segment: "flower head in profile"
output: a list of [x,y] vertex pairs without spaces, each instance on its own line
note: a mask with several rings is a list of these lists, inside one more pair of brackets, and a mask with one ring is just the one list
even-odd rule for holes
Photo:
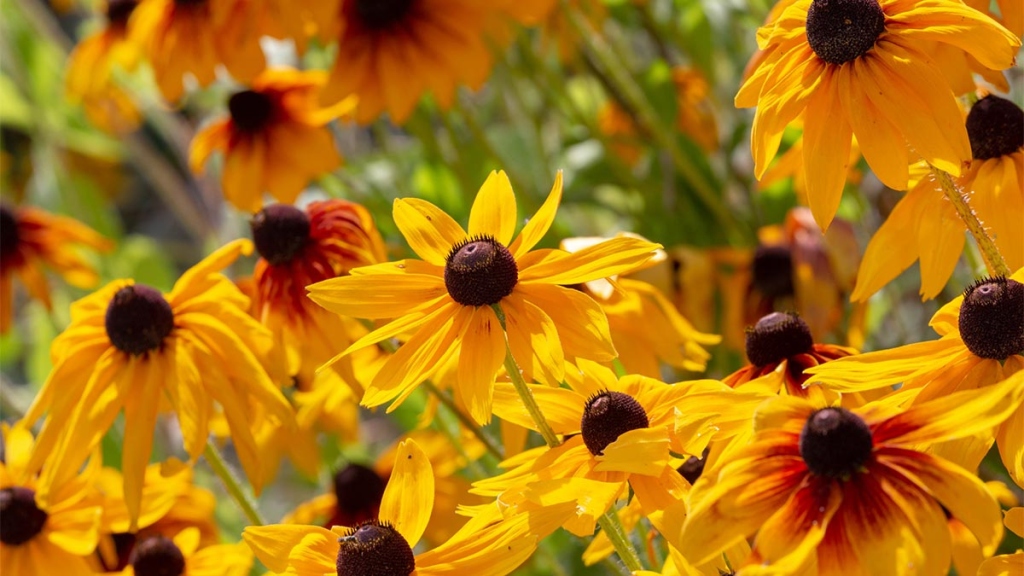
[[88,288],[94,286],[99,279],[92,266],[75,251],[74,246],[86,247],[96,250],[106,251],[112,248],[111,242],[83,224],[71,218],[51,214],[39,209],[25,206],[15,207],[0,203],[0,294],[0,333],[5,333],[10,329],[13,318],[13,280],[16,276],[26,289],[30,296],[42,302],[47,309],[51,308],[49,285],[45,275],[46,268],[55,271],[67,282],[75,287]]
[[227,104],[229,115],[212,123],[196,135],[191,147],[189,161],[193,172],[201,173],[205,162],[214,151],[221,151],[224,157],[221,181],[225,199],[240,210],[256,212],[263,206],[262,195],[265,191],[281,202],[291,204],[313,178],[337,168],[342,161],[326,124],[351,109],[352,101],[348,100],[327,108],[319,107],[318,96],[326,78],[319,72],[284,69],[268,69],[254,79],[250,88],[231,94]]
[[[844,358],[808,370],[808,384],[819,383],[828,388],[843,393],[867,391],[902,383],[900,390],[913,404],[944,397],[956,391],[994,385],[1011,375],[1024,370],[1024,269],[1020,269],[1010,278],[999,277],[982,279],[969,286],[963,294],[942,307],[931,319],[930,325],[940,336],[939,340],[926,341]],[[1019,407],[996,429],[995,438],[1002,459],[1012,478],[1020,485],[1024,484],[1024,407]],[[959,463],[968,468],[976,467],[993,442],[989,434],[980,440],[958,440],[951,447]]]
[[636,238],[615,238],[571,254],[558,249],[532,250],[551,226],[563,191],[560,172],[546,201],[513,241],[517,222],[515,197],[506,174],[493,172],[478,192],[471,211],[468,231],[431,203],[415,198],[396,199],[393,218],[414,252],[422,258],[357,268],[348,276],[323,281],[309,287],[310,298],[325,308],[341,315],[368,318],[397,318],[353,343],[345,354],[388,338],[407,335],[406,343],[386,361],[367,388],[362,404],[373,407],[407,395],[446,359],[458,354],[457,392],[474,419],[482,423],[490,419],[493,381],[505,358],[506,341],[526,378],[553,384],[563,381],[566,359],[581,358],[610,362],[616,355],[603,311],[591,298],[567,286],[628,272],[652,257],[659,246]]
[[271,419],[288,425],[293,422],[293,412],[263,365],[272,344],[270,332],[247,314],[248,300],[220,270],[243,254],[251,253],[251,242],[239,241],[228,244],[185,272],[167,295],[131,280],[117,280],[72,305],[70,326],[51,344],[52,370],[26,414],[25,422],[30,425],[47,415],[28,468],[36,472],[42,468],[40,499],[48,504],[48,488],[66,482],[111,427],[120,412],[124,412],[124,441],[121,466],[124,477],[124,499],[133,524],[139,519],[146,467],[150,460],[158,414],[171,410],[177,414],[186,452],[195,460],[205,449],[214,401],[223,408],[239,458],[254,488],[262,487],[261,459],[252,435],[248,402],[253,398],[262,403]]
[[853,410],[782,396],[770,400],[757,409],[754,438],[719,469],[714,485],[700,491],[700,480],[691,495],[691,509],[680,532],[666,531],[666,537],[689,559],[698,563],[714,557],[731,545],[753,535],[753,549],[747,563],[752,566],[811,566],[819,575],[900,573],[899,566],[915,566],[924,574],[945,574],[950,564],[950,538],[946,513],[962,522],[972,532],[986,554],[991,554],[1003,538],[999,504],[978,477],[948,461],[920,450],[927,445],[992,429],[1024,401],[1024,373],[995,387],[955,393],[903,411],[885,403],[872,403]]
[[881,181],[893,189],[907,189],[910,148],[933,165],[958,177],[962,164],[971,159],[970,145],[953,91],[939,64],[929,56],[934,43],[943,43],[969,53],[987,68],[1001,70],[1010,67],[1021,44],[1018,38],[984,14],[953,0],[798,0],[789,4],[775,20],[759,31],[758,40],[763,56],[736,96],[737,107],[757,107],[752,130],[752,146],[756,176],[761,179],[777,152],[785,126],[803,116],[804,163],[809,206],[821,228],[827,229],[837,209],[846,178],[852,138],[855,134],[864,158]]

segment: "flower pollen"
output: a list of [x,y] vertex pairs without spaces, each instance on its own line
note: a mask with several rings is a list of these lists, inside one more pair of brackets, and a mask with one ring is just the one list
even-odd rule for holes
[[130,563],[136,576],[181,576],[185,573],[186,561],[182,552],[172,540],[162,535],[156,535],[143,540],[136,545],[131,555]]
[[351,463],[335,473],[333,479],[333,487],[337,502],[335,513],[329,524],[350,526],[359,524],[377,517],[386,485],[385,481],[375,470],[359,464]]
[[339,539],[339,548],[336,567],[338,576],[409,576],[416,568],[414,554],[409,544],[399,532],[390,524],[373,520],[361,524],[351,529]]
[[592,454],[596,456],[603,454],[603,450],[623,434],[632,430],[649,427],[649,421],[646,412],[636,399],[625,393],[613,391],[605,391],[588,398],[581,421],[581,432],[585,445]]
[[989,94],[975,103],[971,108],[966,120],[966,128],[971,146],[973,159],[984,160],[1009,155],[1024,147],[1024,111],[1012,101]]
[[885,29],[885,17],[878,0],[813,0],[808,10],[806,22],[806,31],[808,43],[816,55],[825,62],[838,65],[851,61],[861,56],[874,46],[875,42]]
[[787,358],[812,351],[813,347],[813,339],[807,324],[795,314],[778,312],[774,312],[761,318],[754,326],[746,331],[746,353],[751,365],[762,367],[776,364]]
[[800,434],[799,443],[800,454],[812,474],[834,478],[848,478],[863,467],[870,457],[873,447],[873,439],[870,429],[863,419],[849,410],[839,407],[831,407],[816,411],[807,420]]
[[414,5],[416,0],[355,0],[355,15],[364,27],[371,30],[386,30],[403,22],[409,14]]
[[518,268],[514,257],[507,248],[491,236],[484,235],[470,238],[454,246],[447,257],[444,274],[445,283],[449,294],[454,301],[465,306],[488,306],[498,303],[503,298],[511,294],[518,281]]
[[1001,277],[980,280],[969,287],[965,292],[959,315],[959,328],[962,340],[970,352],[979,357],[1003,361],[1013,355],[1024,353],[1024,285],[1014,280]]
[[233,124],[238,130],[248,133],[258,132],[265,128],[271,119],[274,111],[274,103],[268,95],[252,90],[245,90],[234,94],[229,98],[228,107]]
[[256,249],[260,256],[273,266],[287,264],[303,250],[309,241],[311,228],[310,220],[306,212],[288,204],[274,204],[265,207],[253,217],[250,224]]
[[108,305],[105,316],[105,329],[112,345],[123,352],[136,356],[159,349],[174,327],[174,315],[170,305],[159,291],[144,285],[137,284],[124,287],[117,291]]
[[794,295],[792,257],[789,249],[784,246],[759,246],[755,251],[752,263],[752,284],[761,293],[770,298],[778,298]]
[[48,515],[36,506],[34,490],[24,487],[16,486],[0,490],[0,542],[6,545],[17,546],[30,541],[42,531],[48,519]]

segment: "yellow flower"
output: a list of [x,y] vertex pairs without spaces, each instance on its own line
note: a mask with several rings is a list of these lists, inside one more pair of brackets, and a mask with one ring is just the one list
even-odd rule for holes
[[970,53],[986,67],[1001,70],[1011,66],[1021,41],[987,16],[952,0],[798,0],[786,8],[775,21],[758,31],[758,42],[765,55],[736,96],[737,107],[757,107],[751,135],[756,177],[762,178],[777,150],[785,127],[802,115],[804,126],[804,166],[810,207],[821,228],[827,229],[838,207],[848,167],[851,140],[855,134],[867,163],[883,183],[894,189],[907,189],[910,148],[936,167],[960,176],[962,164],[970,160],[970,143],[962,125],[958,103],[938,64],[928,54],[932,42],[943,42]]
[[63,481],[50,487],[49,501],[43,504],[37,497],[37,476],[27,466],[33,447],[32,433],[21,427],[9,429],[4,426],[5,457],[0,460],[0,573],[10,576],[53,574],[72,576],[84,576],[93,574],[86,557],[96,549],[102,513],[102,498],[94,486],[94,479],[100,467],[100,459],[94,455],[84,469],[69,476]]
[[989,555],[998,545],[1002,537],[998,502],[976,476],[946,460],[920,451],[919,447],[991,429],[1024,401],[1024,378],[1016,377],[996,387],[955,393],[902,411],[878,402],[851,411],[793,397],[775,397],[757,409],[754,440],[735,454],[717,473],[717,482],[702,490],[700,480],[691,493],[690,513],[681,526],[667,526],[663,533],[689,560],[699,563],[711,559],[731,545],[755,534],[748,566],[770,568],[810,566],[810,572],[825,575],[900,574],[900,567],[913,566],[923,574],[945,574],[951,558],[945,511],[965,524]]
[[[1019,576],[1021,566],[1024,566],[1024,550],[1018,549],[1015,553],[1000,555],[984,561],[979,568],[976,576]],[[1024,507],[1018,506],[1005,512],[1004,523],[1009,530],[1019,537],[1024,537]]]
[[554,512],[526,513],[502,519],[493,505],[493,514],[484,514],[470,521],[445,544],[416,556],[413,552],[429,521],[434,499],[434,478],[429,458],[415,442],[407,439],[398,446],[394,468],[381,499],[379,518],[348,527],[336,526],[329,530],[318,526],[278,525],[246,528],[242,536],[255,554],[272,572],[292,574],[296,576],[322,576],[327,573],[342,576],[353,576],[384,571],[388,574],[426,576],[457,573],[478,576],[500,576],[511,572],[532,554],[538,541],[556,529],[570,510],[564,505]]
[[37,208],[25,207],[13,207],[0,203],[0,228],[2,232],[0,256],[0,333],[6,333],[10,328],[13,318],[13,278],[17,276],[30,295],[44,304],[47,309],[51,308],[49,286],[44,274],[44,266],[56,271],[67,282],[77,287],[88,288],[96,284],[98,276],[91,266],[71,246],[79,245],[106,252],[113,247],[111,242],[83,224],[71,218],[50,214]]
[[273,342],[270,333],[246,313],[249,301],[219,270],[253,248],[249,241],[236,241],[218,250],[183,274],[168,295],[130,280],[117,280],[72,305],[70,326],[50,346],[54,368],[24,418],[29,425],[48,413],[29,466],[42,472],[40,499],[47,503],[47,487],[67,480],[111,426],[123,407],[125,413],[122,464],[125,502],[133,522],[138,520],[145,473],[151,454],[158,413],[171,409],[177,414],[186,450],[193,461],[205,450],[210,416],[215,400],[224,410],[241,463],[256,491],[262,486],[261,461],[250,427],[249,399],[259,399],[275,422],[292,424],[292,410],[261,363]]
[[371,408],[397,398],[404,399],[426,376],[452,354],[458,354],[458,392],[473,418],[480,424],[489,420],[494,377],[505,358],[505,334],[493,307],[499,304],[505,316],[508,344],[525,377],[551,384],[562,382],[566,360],[577,357],[609,362],[615,355],[605,315],[591,298],[566,286],[627,272],[651,258],[658,245],[632,238],[615,238],[572,254],[556,249],[531,251],[551,226],[561,197],[562,181],[560,172],[546,201],[513,242],[517,222],[515,197],[506,174],[493,172],[479,191],[471,211],[468,231],[431,203],[415,198],[397,199],[394,204],[394,220],[411,247],[422,258],[354,269],[349,276],[322,281],[309,287],[310,297],[324,308],[341,315],[369,318],[398,318],[355,342],[342,355],[391,337],[410,334],[405,344],[383,365],[367,389],[362,404]]
[[[940,339],[901,346],[893,349],[846,357],[808,370],[810,384],[820,383],[828,388],[845,393],[883,388],[902,383],[900,393],[917,393],[915,397],[907,395],[913,404],[946,396],[956,391],[994,385],[1010,375],[1024,370],[1024,283],[1024,269],[1020,269],[1009,279],[999,277],[980,280],[968,288],[964,294],[942,307],[931,319],[930,326],[940,335]],[[996,431],[995,438],[1004,463],[1013,479],[1024,487],[1024,407],[1019,407]],[[974,469],[992,444],[991,435],[975,440],[960,441],[949,448],[953,454],[959,451],[958,462],[968,468]]]
[[193,172],[201,173],[205,162],[215,150],[224,153],[222,184],[225,199],[242,211],[257,212],[263,205],[262,194],[265,190],[281,202],[292,204],[311,179],[339,167],[341,160],[326,124],[351,109],[352,100],[344,101],[334,107],[320,108],[317,99],[326,77],[321,73],[269,68],[253,80],[251,88],[233,94],[228,101],[229,116],[214,122],[197,134],[191,146],[189,161]]
[[159,534],[139,539],[132,551],[129,563],[119,576],[144,576],[170,574],[181,576],[247,576],[250,572],[253,562],[252,552],[242,544],[229,544],[200,547],[200,531],[196,528],[188,528],[170,538]]

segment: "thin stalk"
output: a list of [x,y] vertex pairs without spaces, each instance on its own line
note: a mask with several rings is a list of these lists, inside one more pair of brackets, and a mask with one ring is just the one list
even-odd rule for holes
[[632,572],[644,570],[638,553],[626,534],[615,510],[611,509],[599,518],[599,524],[614,547],[618,555],[628,569]]
[[506,331],[506,318],[500,304],[493,304],[491,308],[495,311],[503,330],[506,351],[505,355],[504,366],[516,391],[522,400],[528,412],[535,423],[539,432],[549,447],[559,446],[561,442],[547,421],[523,377],[520,369],[512,354]]
[[967,195],[958,185],[950,174],[930,164],[931,171],[940,185],[944,194],[954,207],[958,215],[972,235],[981,251],[983,257],[990,272],[1000,276],[1009,277],[1011,273],[997,246],[982,224],[969,204]]
[[267,523],[262,516],[254,499],[244,491],[239,481],[231,471],[217,448],[214,444],[212,439],[208,439],[204,456],[213,471],[220,479],[229,494],[233,498],[247,518],[250,524],[254,526],[262,526]]

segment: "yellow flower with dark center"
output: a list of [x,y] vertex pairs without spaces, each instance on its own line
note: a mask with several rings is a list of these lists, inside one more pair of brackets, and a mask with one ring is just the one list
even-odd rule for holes
[[33,448],[32,433],[21,427],[9,429],[4,425],[4,458],[0,459],[0,573],[10,576],[54,574],[73,576],[84,576],[93,574],[86,558],[94,551],[98,542],[103,500],[93,483],[100,468],[100,460],[95,454],[81,472],[77,471],[62,482],[51,486],[49,502],[45,504],[37,499],[38,479],[34,472],[26,466]]
[[0,203],[0,333],[5,333],[10,329],[13,318],[13,280],[16,276],[25,287],[30,296],[42,302],[47,309],[51,309],[49,285],[44,273],[44,268],[52,269],[71,285],[82,288],[94,287],[99,277],[93,269],[74,249],[75,245],[106,251],[113,247],[111,242],[83,224],[71,218],[50,214],[37,208],[25,207],[14,207]]
[[132,550],[128,564],[119,576],[247,576],[250,572],[253,562],[252,552],[242,544],[228,544],[200,547],[200,534],[198,528],[187,528],[171,538],[160,534],[140,538]]
[[962,391],[903,411],[881,402],[852,410],[810,402],[798,397],[775,397],[757,409],[754,440],[734,454],[717,475],[717,482],[702,490],[700,482],[691,493],[690,512],[682,526],[667,526],[662,534],[690,560],[699,563],[713,558],[728,547],[754,534],[752,553],[746,564],[767,569],[800,566],[821,575],[897,574],[910,565],[923,574],[945,574],[950,564],[950,536],[943,508],[966,525],[989,555],[1002,539],[999,504],[975,475],[943,459],[921,451],[921,447],[991,429],[1024,401],[1024,373],[1001,384],[982,390]]
[[413,552],[429,522],[434,498],[434,478],[430,462],[423,450],[412,440],[406,440],[397,449],[394,469],[384,491],[377,519],[366,521],[354,526],[335,526],[329,530],[318,526],[278,525],[245,528],[243,539],[271,571],[299,576],[323,576],[327,574],[342,576],[387,575],[392,576],[426,576],[457,573],[478,576],[500,576],[510,573],[533,553],[539,540],[554,531],[572,509],[565,504],[552,511],[519,514],[502,520],[496,506],[489,506],[492,512],[473,519],[449,541],[434,549],[417,555]]
[[854,134],[868,164],[883,183],[897,190],[907,189],[910,148],[930,163],[958,177],[962,164],[970,160],[970,145],[952,89],[936,62],[928,54],[933,42],[946,43],[969,53],[986,67],[1001,70],[1012,65],[1021,40],[985,15],[952,0],[798,0],[786,8],[776,20],[758,32],[758,42],[765,55],[735,97],[737,107],[757,107],[751,135],[756,177],[761,179],[778,149],[785,127],[802,116],[804,127],[804,164],[809,204],[820,227],[827,229],[838,207],[848,167],[851,141]]
[[257,492],[262,485],[261,460],[252,435],[248,401],[258,399],[274,421],[294,425],[291,408],[262,364],[273,342],[270,332],[247,314],[248,300],[220,270],[243,254],[251,253],[251,242],[239,241],[228,244],[185,272],[168,295],[131,280],[117,280],[72,305],[70,326],[51,344],[52,370],[24,418],[30,424],[47,415],[28,468],[42,471],[40,498],[45,504],[50,496],[46,489],[67,480],[107,431],[123,408],[125,414],[122,465],[125,504],[134,523],[139,518],[145,471],[150,459],[158,413],[171,409],[177,414],[186,451],[194,461],[204,450],[214,401],[223,408],[241,462]]
[[[810,384],[819,383],[828,388],[841,392],[857,392],[887,387],[901,383],[900,393],[907,393],[913,404],[946,396],[956,391],[993,385],[1024,369],[1024,270],[1020,269],[1009,279],[1000,277],[980,280],[968,288],[964,294],[942,307],[931,319],[930,326],[940,335],[940,339],[843,358],[808,370]],[[1024,487],[1024,407],[1020,407],[996,429],[995,438],[1002,460],[1014,481]],[[979,440],[964,441],[954,445],[959,452],[958,463],[973,469],[991,446],[992,436],[986,436]]]
[[458,354],[458,392],[473,418],[482,424],[490,419],[493,381],[505,358],[506,336],[492,306],[499,304],[505,316],[508,344],[525,377],[554,385],[562,381],[566,361],[576,357],[608,362],[616,356],[605,315],[591,298],[566,286],[627,272],[651,258],[659,246],[636,238],[615,238],[572,254],[556,249],[531,251],[552,224],[563,191],[560,172],[546,201],[513,241],[517,222],[515,197],[506,174],[493,172],[479,191],[471,211],[468,231],[431,203],[411,197],[394,201],[394,220],[415,253],[422,258],[357,268],[348,276],[322,281],[309,287],[310,298],[325,308],[341,315],[368,318],[398,318],[353,343],[342,355],[387,339],[408,334],[408,340],[381,368],[368,387],[361,403],[370,408],[407,395],[450,355]]
[[342,162],[326,124],[351,109],[353,101],[347,100],[329,108],[321,108],[318,103],[318,96],[326,78],[322,73],[269,68],[254,79],[250,88],[233,94],[228,101],[229,116],[214,122],[198,134],[193,141],[189,157],[191,170],[201,174],[205,162],[215,150],[225,154],[221,181],[225,199],[241,210],[255,213],[263,206],[262,195],[266,191],[281,202],[292,204],[311,179],[339,167]]
[[[863,302],[912,265],[916,259],[920,261],[922,299],[935,298],[945,286],[952,274],[965,246],[965,228],[951,203],[946,200],[939,184],[922,164],[912,169],[920,173],[920,180],[897,204],[868,244],[852,298]],[[965,192],[970,193],[970,206],[987,230],[1011,270],[1024,266],[1024,228],[1019,223],[1024,220],[1024,111],[1011,101],[990,95],[976,102],[967,116],[966,125],[971,144],[973,159],[958,182]]]

